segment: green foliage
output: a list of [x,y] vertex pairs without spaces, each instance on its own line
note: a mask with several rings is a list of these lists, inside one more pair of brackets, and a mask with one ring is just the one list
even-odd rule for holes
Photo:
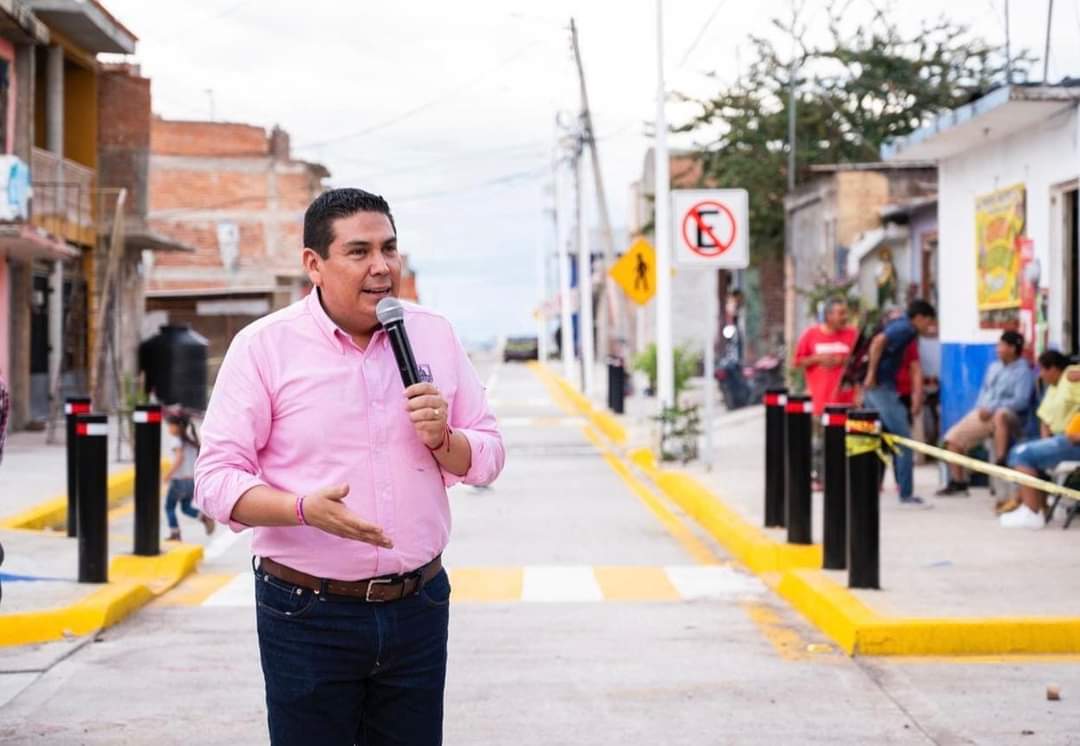
[[[702,182],[722,187],[741,187],[750,190],[751,245],[755,253],[781,255],[784,245],[784,196],[787,190],[788,122],[789,92],[794,61],[797,123],[796,145],[797,179],[804,182],[812,165],[879,160],[880,146],[889,139],[910,133],[930,116],[975,100],[1004,79],[1004,56],[1000,48],[973,35],[968,27],[941,18],[909,36],[903,34],[887,11],[875,10],[870,20],[853,29],[844,16],[853,2],[828,7],[828,43],[821,48],[809,48],[804,42],[805,30],[795,22],[772,21],[788,37],[780,42],[753,36],[750,68],[739,80],[705,100],[681,98],[698,104],[701,112],[674,130],[696,134],[704,168]],[[1013,59],[1013,79],[1022,80],[1032,59],[1025,52]],[[792,56],[778,50],[794,48]]]
[[[688,380],[697,374],[701,359],[699,354],[685,347],[680,346],[673,349],[674,367],[674,387],[676,400],[684,389]],[[652,343],[641,353],[633,359],[633,369],[643,373],[649,378],[650,387],[654,392],[657,388],[657,352],[655,343]]]
[[698,438],[702,433],[698,406],[694,405],[684,409],[677,406],[665,408],[659,419],[661,426],[660,456],[662,461],[680,461],[684,464],[698,457]]

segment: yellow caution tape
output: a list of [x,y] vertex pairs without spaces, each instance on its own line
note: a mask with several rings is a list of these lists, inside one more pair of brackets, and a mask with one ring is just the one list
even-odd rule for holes
[[863,434],[853,434],[849,432],[845,438],[846,453],[848,457],[859,456],[871,452],[875,453],[887,467],[891,462],[891,444],[884,440],[880,434],[867,435]]
[[993,464],[940,448],[892,434],[883,434],[883,439],[894,449],[898,446],[903,446],[945,462],[954,464],[1010,482],[1031,487],[1044,492],[1058,495],[1074,501],[1080,501],[1080,491],[1066,487],[1011,469]]

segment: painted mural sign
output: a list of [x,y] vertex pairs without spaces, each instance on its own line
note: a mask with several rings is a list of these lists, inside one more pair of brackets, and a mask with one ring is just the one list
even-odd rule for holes
[[1021,303],[1022,242],[1025,226],[1025,187],[1021,184],[976,197],[976,241],[977,301],[981,327],[986,328],[998,328],[1016,324]]

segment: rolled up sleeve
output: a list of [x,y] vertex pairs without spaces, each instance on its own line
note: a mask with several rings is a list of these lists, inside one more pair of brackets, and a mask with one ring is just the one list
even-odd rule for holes
[[495,416],[490,408],[485,390],[464,348],[455,336],[458,386],[450,412],[450,426],[465,436],[471,448],[471,460],[469,469],[462,477],[442,468],[444,483],[448,488],[461,482],[476,486],[484,486],[492,483],[502,471],[505,461],[505,449]]
[[260,477],[258,452],[266,443],[270,430],[272,403],[270,394],[260,374],[251,338],[242,334],[234,338],[220,368],[201,433],[202,444],[195,468],[195,502],[201,511],[238,532],[249,527],[231,519],[233,508],[242,495],[253,487],[266,484]]

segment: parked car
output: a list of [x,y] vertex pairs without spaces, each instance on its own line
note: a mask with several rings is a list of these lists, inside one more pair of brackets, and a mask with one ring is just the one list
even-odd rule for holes
[[539,346],[537,337],[533,336],[514,336],[507,338],[503,352],[503,359],[505,362],[538,360],[539,356]]

